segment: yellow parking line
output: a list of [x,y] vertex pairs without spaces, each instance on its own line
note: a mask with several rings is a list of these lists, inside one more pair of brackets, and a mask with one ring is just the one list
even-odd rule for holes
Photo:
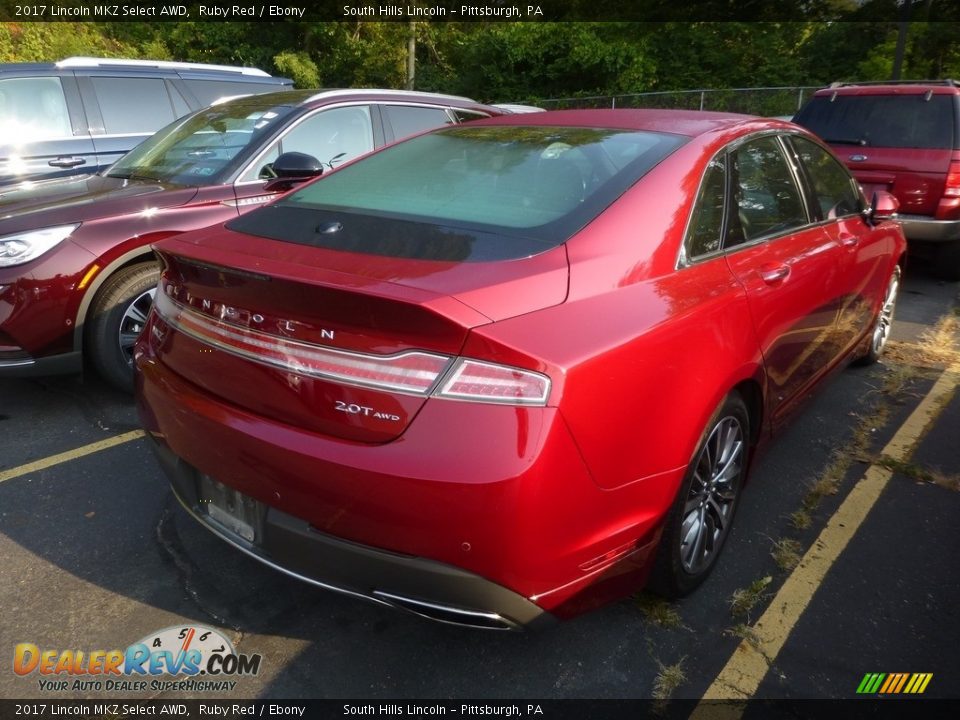
[[47,457],[40,460],[7,470],[0,471],[0,483],[31,473],[41,470],[134,440],[144,437],[144,430],[135,430],[96,442],[68,451]]
[[[703,700],[746,700],[754,695],[792,630],[822,582],[826,574],[865,519],[892,476],[892,470],[871,465],[835,513],[771,602],[766,611],[753,628],[753,638],[742,641],[717,677],[704,694]],[[945,371],[883,450],[882,455],[901,461],[906,460],[924,431],[946,405],[947,400],[957,387],[956,371]],[[717,717],[718,706],[701,702],[690,716],[691,720]],[[741,716],[745,706],[739,702],[723,707],[723,717],[732,720]]]

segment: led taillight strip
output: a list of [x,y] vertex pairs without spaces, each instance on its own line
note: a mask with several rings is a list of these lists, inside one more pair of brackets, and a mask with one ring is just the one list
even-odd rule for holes
[[465,358],[457,358],[418,351],[409,351],[390,356],[378,356],[336,349],[289,339],[220,321],[192,310],[169,297],[161,288],[155,296],[154,309],[161,318],[177,330],[199,341],[248,360],[306,375],[331,379],[353,384],[423,396],[429,395],[449,399],[513,405],[546,406],[552,383],[549,377],[538,372]]
[[405,352],[390,356],[376,356],[334,349],[284,338],[215,320],[194,311],[176,302],[161,290],[155,296],[155,309],[164,320],[176,329],[202,342],[229,353],[260,363],[303,374],[418,395],[426,395],[450,364],[450,357],[415,351]]

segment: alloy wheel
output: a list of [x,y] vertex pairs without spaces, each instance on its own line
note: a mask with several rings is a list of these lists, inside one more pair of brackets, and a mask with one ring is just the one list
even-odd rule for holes
[[713,428],[696,461],[694,474],[683,509],[680,533],[680,559],[685,571],[691,574],[697,574],[709,566],[719,551],[731,523],[743,473],[745,452],[745,439],[743,427],[737,417],[727,416],[719,420]]

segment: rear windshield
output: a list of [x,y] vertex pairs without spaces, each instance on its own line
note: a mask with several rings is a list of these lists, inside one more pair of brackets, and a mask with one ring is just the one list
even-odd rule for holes
[[602,211],[647,172],[687,139],[669,134],[611,129],[558,127],[464,126],[436,131],[387,148],[291,194],[279,202],[230,222],[232,229],[276,239],[366,253],[451,260],[483,260],[522,257],[562,243]]
[[955,140],[954,98],[950,95],[920,95],[864,95],[850,96],[838,95],[833,99],[829,96],[816,97],[798,113],[795,121],[818,135],[828,143],[894,148],[953,149]]

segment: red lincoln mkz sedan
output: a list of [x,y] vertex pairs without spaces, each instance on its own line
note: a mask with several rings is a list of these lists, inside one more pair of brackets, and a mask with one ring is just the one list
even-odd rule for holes
[[729,532],[754,446],[771,435],[809,390],[851,359],[875,360],[888,339],[905,246],[892,196],[880,192],[868,206],[848,172],[813,135],[787,122],[713,113],[626,110],[557,112],[504,117],[438,130],[386,148],[224,225],[165,240],[154,246],[164,265],[153,310],[135,351],[139,410],[178,498],[192,515],[230,543],[275,568],[318,585],[449,622],[489,628],[517,628],[566,617],[650,582],[671,597],[690,592],[711,572]]

